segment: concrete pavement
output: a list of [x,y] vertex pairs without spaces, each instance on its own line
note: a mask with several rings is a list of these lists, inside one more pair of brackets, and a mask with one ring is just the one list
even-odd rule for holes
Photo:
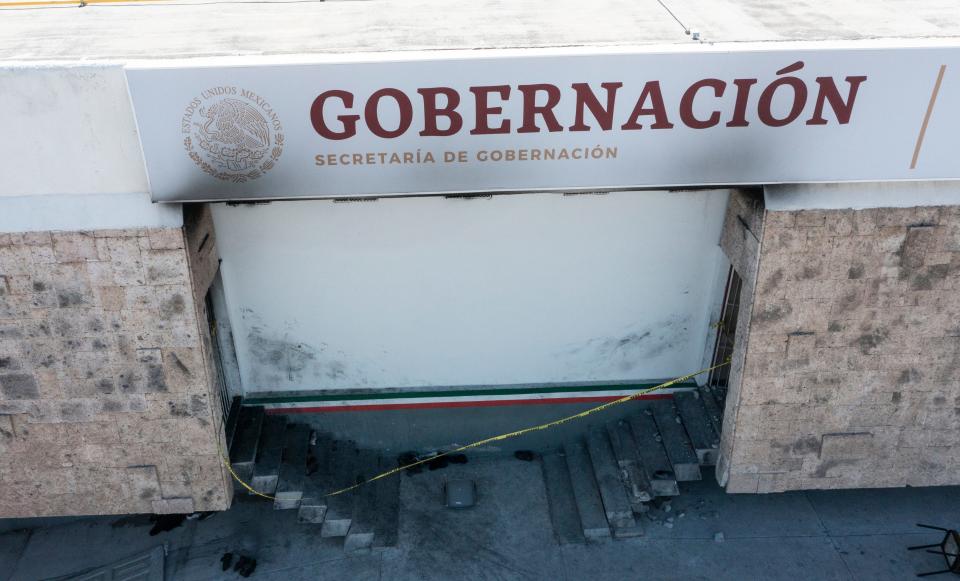
[[[958,487],[802,492],[765,495],[728,495],[711,479],[683,485],[669,512],[651,511],[651,518],[641,517],[647,532],[643,538],[560,547],[553,538],[539,463],[508,459],[471,459],[470,463],[402,478],[400,545],[382,553],[344,555],[341,539],[321,539],[318,526],[297,524],[294,511],[276,511],[266,502],[240,495],[231,510],[203,521],[189,521],[174,530],[151,537],[148,516],[103,517],[30,523],[35,527],[0,533],[0,580],[37,580],[98,566],[165,543],[167,580],[239,579],[237,573],[220,571],[220,558],[225,551],[247,550],[256,554],[259,566],[251,579],[301,580],[326,579],[400,580],[427,579],[685,579],[905,579],[940,566],[937,556],[905,550],[907,545],[934,542],[937,534],[914,527],[917,522],[948,526],[960,526],[960,496]],[[455,478],[473,478],[478,482],[479,502],[473,509],[455,511],[442,508],[442,482]]]

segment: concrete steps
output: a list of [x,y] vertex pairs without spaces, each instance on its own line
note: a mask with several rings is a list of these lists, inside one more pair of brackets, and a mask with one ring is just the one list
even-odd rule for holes
[[[378,510],[376,503],[376,488],[373,483],[359,488],[355,493],[356,500],[353,504],[353,508],[350,526],[344,540],[344,551],[349,552],[356,552],[371,549],[373,544]],[[378,458],[375,452],[368,450],[358,450],[357,458],[356,482],[363,482],[377,474],[378,466]]]
[[564,445],[563,449],[567,464],[572,486],[572,494],[580,516],[581,525],[584,536],[587,540],[599,540],[612,535],[604,510],[597,482],[594,475],[591,461],[584,442],[577,441]]
[[[376,520],[374,524],[374,538],[372,548],[376,550],[396,546],[398,542],[400,498],[400,477],[391,476],[377,481],[372,485],[376,491],[375,503],[377,508]],[[381,456],[378,460],[378,473],[386,472],[397,467],[397,462],[392,459],[387,459]]]
[[273,496],[275,497],[274,507],[279,510],[290,509],[298,509],[304,496],[304,492],[309,489],[307,473],[307,463],[309,443],[311,431],[308,426],[300,424],[288,424],[285,428],[282,458],[279,472],[277,488]]
[[263,407],[240,407],[235,430],[229,451],[231,463],[238,476],[246,481],[251,479],[254,465],[259,447],[262,424],[265,415]]
[[599,429],[591,429],[587,435],[587,447],[605,513],[606,519],[615,537],[639,536],[643,534],[633,517],[633,509],[628,500],[626,483],[622,479],[619,465],[614,455],[610,440],[606,431]]
[[674,474],[678,482],[702,480],[699,459],[672,400],[659,400],[652,403],[649,412],[653,417],[661,436],[661,442],[666,452],[673,469]]
[[698,387],[697,391],[702,402],[706,410],[710,421],[716,433],[719,434],[722,432],[723,406],[723,402],[718,398],[715,390],[709,386],[705,385]]
[[630,417],[625,420],[630,429],[632,435],[636,453],[643,468],[650,480],[653,496],[674,496],[679,494],[679,489],[673,467],[662,444],[662,437],[652,415],[645,410]]
[[573,486],[566,459],[566,455],[562,453],[553,453],[542,456],[542,466],[547,495],[550,517],[555,536],[559,544],[577,544],[585,542],[584,531],[581,527],[580,515],[574,495]]
[[267,416],[264,420],[260,437],[259,452],[253,468],[253,475],[250,481],[251,486],[257,490],[271,495],[276,491],[279,479],[285,440],[286,420],[278,416]]
[[237,425],[239,421],[241,406],[242,408],[242,397],[238,396],[233,396],[225,424],[225,438],[228,449],[232,449],[237,429]]
[[684,427],[701,466],[716,466],[720,437],[711,420],[698,391],[678,392],[674,397],[674,402]]
[[609,423],[606,427],[613,452],[620,471],[620,476],[625,488],[633,512],[644,512],[643,503],[650,501],[655,495],[650,479],[638,455],[634,439],[629,426],[625,421]]
[[[720,423],[719,406],[708,389],[681,391],[670,398],[654,401],[624,419],[590,427],[584,435],[541,457],[552,527],[561,545],[641,536],[645,533],[637,516],[647,511],[650,501],[679,494],[678,482],[700,480],[700,468],[717,462]],[[343,494],[327,497],[323,494],[358,483],[396,466],[396,460],[382,457],[375,451],[360,449],[351,441],[338,440],[281,416],[268,416],[262,406],[241,406],[234,400],[227,423],[230,458],[237,473],[260,492],[275,497],[274,506],[277,510],[296,510],[298,523],[320,526],[320,536],[343,538],[345,552],[364,552],[398,545],[400,478],[386,478]]]
[[716,463],[719,444],[719,417],[713,418],[717,402],[705,399],[699,389],[676,393],[672,398],[655,401],[625,419],[590,428],[583,438],[565,443],[560,450],[543,456],[543,473],[554,533],[559,543],[566,544],[599,541],[609,537],[617,538],[636,537],[644,534],[638,515],[648,511],[648,503],[657,498],[679,495],[678,482],[700,480],[700,466],[710,466]]
[[[389,478],[361,487],[351,492],[329,497],[324,494],[367,479],[396,465],[395,461],[381,458],[376,451],[358,449],[353,442],[336,440],[325,434],[317,433],[305,424],[289,423],[286,417],[267,415],[263,406],[243,406],[238,398],[234,398],[226,424],[231,464],[239,476],[257,491],[274,497],[274,508],[278,510],[296,510],[298,522],[309,525],[320,525],[321,537],[342,537],[345,552],[362,552],[397,546],[399,523],[399,478]],[[240,494],[249,493],[237,483],[236,489]]]

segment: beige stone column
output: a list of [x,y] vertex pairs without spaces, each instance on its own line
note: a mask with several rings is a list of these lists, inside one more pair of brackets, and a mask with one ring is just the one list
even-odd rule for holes
[[722,246],[745,281],[717,475],[729,492],[769,492],[804,489],[960,484],[960,206],[831,210],[767,211],[760,206],[760,199],[740,194],[731,199]]
[[209,284],[208,267],[191,269],[184,230],[178,228],[0,234],[0,517],[221,510],[230,505],[232,486],[220,463],[217,444],[223,437],[222,416],[213,380],[202,302],[203,289],[195,283]]

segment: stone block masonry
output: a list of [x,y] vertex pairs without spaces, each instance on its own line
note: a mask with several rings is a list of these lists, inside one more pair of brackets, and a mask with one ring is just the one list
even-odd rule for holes
[[202,305],[197,296],[183,228],[0,234],[0,518],[58,515],[185,512],[228,508],[232,488],[219,459],[217,442],[223,435],[219,391],[215,390]]
[[745,220],[736,217],[748,212],[749,203],[741,194],[730,205],[723,247],[737,268],[746,268],[741,319],[750,321],[746,329],[739,328],[725,421],[719,476],[730,492],[771,492],[800,489],[948,485],[960,484],[960,206],[848,210],[760,211],[763,226],[753,229],[758,244],[733,244],[744,239]]

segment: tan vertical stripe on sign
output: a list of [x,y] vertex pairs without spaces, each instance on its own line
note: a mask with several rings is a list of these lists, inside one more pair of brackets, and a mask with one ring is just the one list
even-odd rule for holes
[[929,121],[933,110],[946,68],[946,65],[941,65],[939,71],[926,111],[923,121],[916,143],[910,167],[910,169],[915,169]]

